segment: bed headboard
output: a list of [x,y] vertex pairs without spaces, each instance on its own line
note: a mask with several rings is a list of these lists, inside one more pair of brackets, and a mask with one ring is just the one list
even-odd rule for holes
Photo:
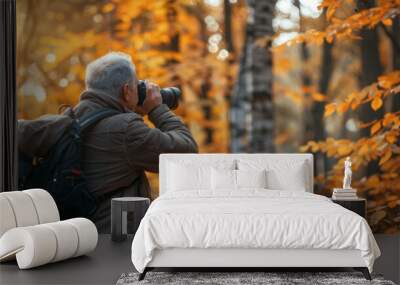
[[302,160],[306,163],[308,171],[308,182],[307,192],[313,193],[313,155],[309,153],[301,154],[293,153],[289,154],[283,153],[272,154],[268,153],[246,154],[245,153],[235,154],[229,154],[215,153],[213,154],[161,154],[159,161],[159,194],[161,195],[166,192],[166,188],[168,176],[166,170],[168,161],[185,161],[192,162],[198,161],[199,163],[206,162],[211,164],[215,161],[225,160],[232,160],[232,162],[238,159],[244,159],[248,160],[253,158],[258,160],[263,159],[268,160],[269,162],[273,161],[286,160],[292,160],[292,159],[297,161]]

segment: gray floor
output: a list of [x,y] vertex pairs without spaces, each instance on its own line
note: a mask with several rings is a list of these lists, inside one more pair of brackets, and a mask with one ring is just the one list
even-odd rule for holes
[[374,267],[374,271],[383,274],[386,279],[391,280],[397,284],[400,284],[400,235],[374,235],[381,251],[381,257],[376,260]]
[[[131,264],[130,255],[131,238],[124,242],[120,243],[112,243],[109,235],[101,235],[97,249],[89,255],[53,264],[46,265],[38,268],[27,270],[19,270],[15,262],[11,262],[0,265],[0,285],[17,284],[115,284],[121,274],[125,272],[130,272],[134,271],[133,265]],[[375,235],[382,252],[382,257],[377,260],[375,264],[375,272],[383,274],[385,278],[393,281],[398,284],[400,280],[400,235]]]
[[0,285],[19,284],[115,284],[122,273],[135,271],[131,261],[130,256],[132,237],[130,239],[120,243],[111,242],[110,235],[100,235],[98,245],[95,251],[87,256],[83,256],[36,268],[27,270],[19,270],[15,262],[11,262],[0,265]]

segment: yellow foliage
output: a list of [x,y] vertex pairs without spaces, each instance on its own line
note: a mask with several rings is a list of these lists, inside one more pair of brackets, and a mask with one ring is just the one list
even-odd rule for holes
[[379,122],[374,123],[371,128],[370,131],[371,135],[373,135],[381,129],[381,121],[377,121]]
[[381,165],[383,164],[391,158],[392,154],[392,152],[390,148],[388,151],[386,151],[380,160],[379,163]]
[[318,92],[314,92],[313,94],[312,92],[312,96],[313,100],[321,102],[324,101],[326,101],[327,97],[326,99],[326,96]]
[[[400,6],[397,0],[388,0],[380,2],[379,6],[359,11],[348,17],[341,19],[334,17],[334,14],[343,2],[339,0],[324,0],[319,7],[327,9],[326,17],[329,24],[324,31],[319,31],[312,29],[298,36],[293,39],[282,44],[283,45],[291,46],[291,45],[303,42],[319,44],[323,43],[325,39],[330,43],[333,42],[334,37],[339,40],[345,38],[358,39],[359,37],[356,33],[363,28],[372,28],[381,23],[385,25],[391,25],[391,19],[400,14]],[[276,46],[275,49],[281,48],[281,46]]]
[[336,107],[337,107],[336,103],[330,103],[326,105],[325,108],[325,112],[324,114],[326,117],[331,115],[332,114],[336,111]]
[[378,96],[374,96],[376,97],[371,101],[371,106],[374,111],[376,111],[380,108],[382,107],[383,103],[382,99]]

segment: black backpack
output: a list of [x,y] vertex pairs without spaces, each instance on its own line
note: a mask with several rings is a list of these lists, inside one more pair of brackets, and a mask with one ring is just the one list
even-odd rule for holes
[[[97,208],[96,200],[89,190],[85,176],[81,168],[81,141],[85,131],[101,120],[107,117],[118,114],[118,111],[110,109],[102,109],[90,113],[76,120],[71,109],[68,120],[65,124],[65,115],[56,117],[63,117],[59,121],[64,120],[64,124],[59,127],[65,129],[59,131],[60,134],[55,143],[51,145],[47,153],[44,157],[40,157],[29,155],[21,151],[21,147],[19,147],[19,176],[18,178],[19,190],[34,188],[41,188],[47,190],[52,196],[56,203],[62,220],[75,217],[84,217],[89,218],[93,215]],[[19,133],[23,140],[29,140],[29,134],[32,138],[31,141],[34,142],[34,135],[38,136],[37,132],[48,132],[48,128],[45,124],[40,131],[29,131],[33,127],[23,128],[28,137],[24,137],[24,133]],[[55,138],[42,139],[48,141]]]

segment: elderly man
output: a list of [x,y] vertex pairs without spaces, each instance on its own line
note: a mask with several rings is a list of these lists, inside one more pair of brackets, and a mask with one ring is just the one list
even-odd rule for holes
[[[171,112],[167,106],[163,104],[159,88],[156,84],[148,82],[146,98],[142,106],[138,106],[137,78],[134,66],[129,55],[122,53],[112,52],[88,64],[86,71],[86,89],[81,95],[79,104],[74,108],[74,113],[79,117],[103,107],[119,110],[120,114],[103,119],[85,133],[82,152],[82,167],[87,179],[90,191],[101,201],[93,219],[100,232],[109,232],[110,222],[110,201],[112,197],[129,196],[138,196],[149,197],[150,189],[144,171],[158,172],[159,154],[164,153],[184,153],[197,152],[197,146],[190,132],[180,119]],[[148,115],[149,120],[154,124],[155,128],[151,128],[144,123],[143,115]]]

